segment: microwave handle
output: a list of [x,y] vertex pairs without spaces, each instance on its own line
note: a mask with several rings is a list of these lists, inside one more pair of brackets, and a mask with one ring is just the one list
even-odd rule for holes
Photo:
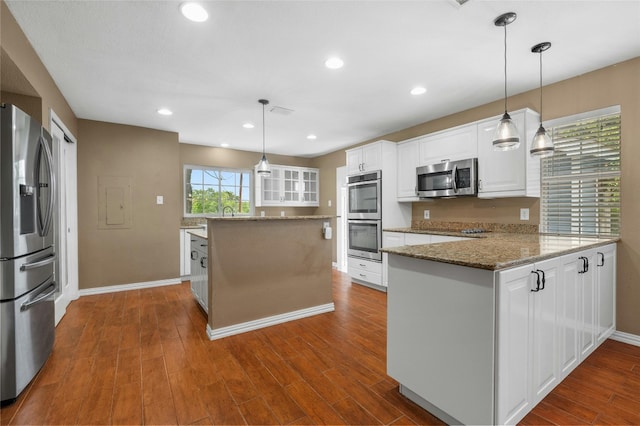
[[457,165],[454,165],[452,173],[452,186],[454,193],[456,193],[458,192],[457,183]]

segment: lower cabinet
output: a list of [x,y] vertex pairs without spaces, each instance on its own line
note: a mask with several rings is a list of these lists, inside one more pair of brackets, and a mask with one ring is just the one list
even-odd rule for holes
[[348,257],[348,271],[350,276],[357,282],[365,284],[372,284],[376,286],[382,286],[382,263],[374,261],[353,257]]
[[195,235],[189,234],[191,246],[190,258],[191,268],[191,290],[196,300],[207,314],[208,312],[208,240]]
[[186,229],[180,229],[180,277],[187,277],[191,274],[190,247],[190,240],[191,234],[188,233]]
[[612,244],[594,249],[589,249],[536,263],[501,271],[496,274],[497,294],[497,375],[496,424],[513,424],[519,421],[602,342],[613,333],[615,326],[615,271],[616,245]]

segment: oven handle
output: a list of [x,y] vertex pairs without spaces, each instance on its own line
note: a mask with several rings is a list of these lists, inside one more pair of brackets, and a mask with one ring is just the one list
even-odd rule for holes
[[55,281],[51,281],[51,283],[46,289],[39,293],[39,295],[34,299],[28,302],[23,303],[20,307],[20,311],[23,312],[29,309],[33,306],[40,303],[44,302],[48,298],[55,293],[56,289],[56,285]]

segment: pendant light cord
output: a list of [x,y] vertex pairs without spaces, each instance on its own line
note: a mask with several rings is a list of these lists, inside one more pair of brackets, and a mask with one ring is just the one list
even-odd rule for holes
[[542,102],[543,102],[542,89],[543,82],[542,75],[542,49],[539,53],[539,57],[540,77],[540,126],[542,126],[543,119],[542,116],[543,109]]
[[504,25],[504,93],[505,115],[507,112],[507,24]]
[[262,130],[263,136],[263,158],[265,155],[265,103],[262,104],[263,108],[263,126]]

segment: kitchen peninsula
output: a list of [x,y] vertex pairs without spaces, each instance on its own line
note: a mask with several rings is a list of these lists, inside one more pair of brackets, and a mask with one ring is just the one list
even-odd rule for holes
[[510,233],[485,233],[472,239],[434,244],[382,249],[388,254],[388,302],[387,373],[400,383],[400,392],[449,424],[513,424],[519,421],[602,342],[615,331],[616,239],[606,239]]
[[211,340],[280,323],[334,310],[332,295],[332,263],[331,240],[325,238],[324,227],[329,225],[333,216],[270,216],[264,217],[237,217],[207,218],[208,251],[208,317],[207,334]]

